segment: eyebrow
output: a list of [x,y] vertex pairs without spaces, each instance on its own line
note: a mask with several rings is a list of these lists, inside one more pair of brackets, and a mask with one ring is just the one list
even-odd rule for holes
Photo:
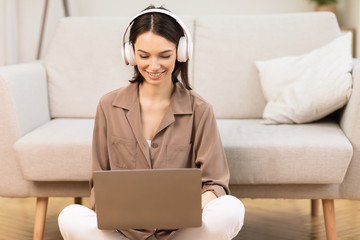
[[[161,52],[159,53],[161,54],[171,53],[174,51],[172,50],[165,50]],[[140,52],[148,54],[149,53],[143,50],[139,49],[138,48],[137,52]]]

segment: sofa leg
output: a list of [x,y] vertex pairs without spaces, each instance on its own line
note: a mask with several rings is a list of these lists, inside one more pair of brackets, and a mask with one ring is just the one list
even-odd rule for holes
[[311,215],[312,217],[316,217],[319,216],[319,207],[320,203],[319,199],[311,199]]
[[36,207],[35,220],[34,227],[33,240],[42,240],[43,238],[45,225],[46,215],[48,203],[48,198],[46,197],[38,197],[37,200]]
[[80,197],[75,197],[74,199],[74,203],[77,204],[82,205],[82,198]]
[[327,240],[336,240],[336,229],[335,216],[334,203],[334,199],[324,199],[322,200],[324,216],[325,225]]

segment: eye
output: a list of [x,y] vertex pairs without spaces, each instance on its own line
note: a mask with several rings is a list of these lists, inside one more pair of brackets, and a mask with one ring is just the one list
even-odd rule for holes
[[167,59],[171,57],[171,55],[167,55],[165,56],[161,56],[161,58]]
[[139,57],[143,59],[147,59],[149,57],[146,55],[139,55]]

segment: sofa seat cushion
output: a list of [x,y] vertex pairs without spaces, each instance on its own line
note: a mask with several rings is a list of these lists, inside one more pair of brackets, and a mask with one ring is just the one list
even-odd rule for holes
[[342,182],[353,154],[352,146],[337,123],[332,120],[326,120],[309,124],[287,125],[263,125],[260,119],[241,120],[229,119],[219,119],[217,122],[227,158],[231,175],[230,184],[338,184]]
[[33,181],[89,181],[91,170],[91,147],[94,119],[54,119],[45,124],[22,137],[15,143],[14,147],[25,179]]
[[[342,182],[352,156],[352,146],[336,122],[326,121],[300,125],[262,125],[260,119],[243,120],[225,119],[217,119],[218,125],[228,161],[231,175],[230,184],[305,184],[310,183],[329,184]],[[24,136],[17,141],[14,146],[25,179],[33,181],[86,181],[90,178],[91,168],[91,144],[94,119],[54,119]]]

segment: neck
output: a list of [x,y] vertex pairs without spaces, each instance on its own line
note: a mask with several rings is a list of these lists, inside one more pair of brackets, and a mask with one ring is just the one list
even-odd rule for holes
[[165,101],[170,100],[172,93],[174,87],[172,81],[168,82],[165,84],[159,85],[155,85],[149,84],[144,81],[139,87],[139,94],[140,98],[145,98],[154,101]]

